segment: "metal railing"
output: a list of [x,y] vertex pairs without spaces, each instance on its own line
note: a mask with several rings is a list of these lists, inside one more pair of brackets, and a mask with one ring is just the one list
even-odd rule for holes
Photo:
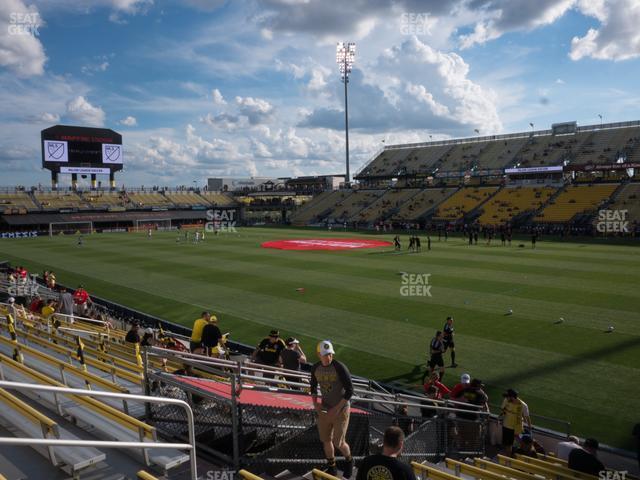
[[50,386],[0,380],[0,388],[20,390],[46,391],[56,393],[63,393],[81,396],[114,398],[145,403],[166,404],[172,404],[183,408],[187,415],[187,421],[189,432],[189,443],[126,442],[120,441],[105,441],[83,440],[78,439],[70,440],[0,437],[0,445],[72,447],[119,448],[168,449],[189,450],[191,472],[190,479],[197,480],[196,446],[193,411],[187,402],[179,399],[98,391]]

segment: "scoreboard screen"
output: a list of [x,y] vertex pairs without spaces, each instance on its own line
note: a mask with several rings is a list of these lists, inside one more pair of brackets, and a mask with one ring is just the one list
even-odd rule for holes
[[41,132],[42,166],[52,171],[63,173],[109,173],[122,170],[124,161],[122,145],[122,136],[113,130],[97,128],[58,125],[46,129]]

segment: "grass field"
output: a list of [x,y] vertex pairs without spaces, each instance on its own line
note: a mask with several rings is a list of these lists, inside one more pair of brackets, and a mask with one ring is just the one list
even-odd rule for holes
[[[213,310],[220,318],[222,331],[231,331],[233,339],[254,345],[275,326],[285,335],[297,335],[311,359],[317,340],[328,338],[335,342],[338,358],[345,361],[353,372],[386,381],[414,385],[421,377],[428,344],[436,329],[441,329],[447,314],[455,317],[458,369],[448,369],[444,383],[453,384],[464,371],[485,381],[493,404],[501,402],[500,393],[510,386],[518,389],[533,413],[571,421],[573,431],[619,447],[632,448],[631,426],[640,420],[640,251],[637,247],[540,242],[537,249],[494,246],[468,246],[461,237],[433,243],[433,251],[418,254],[398,253],[383,249],[342,252],[304,252],[261,249],[261,241],[290,238],[357,236],[332,232],[257,228],[239,230],[239,235],[208,236],[205,244],[175,244],[176,233],[158,233],[149,241],[144,234],[106,234],[87,237],[83,247],[76,246],[74,236],[0,241],[0,259],[27,266],[31,271],[55,270],[59,282],[74,286],[81,281],[92,293],[188,326],[204,308]],[[401,272],[430,274],[431,296],[400,296]],[[604,333],[610,324],[615,326],[614,333]]]

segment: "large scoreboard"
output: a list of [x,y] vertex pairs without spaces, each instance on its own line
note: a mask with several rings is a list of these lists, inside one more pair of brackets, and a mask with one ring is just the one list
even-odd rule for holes
[[42,166],[53,173],[70,174],[110,174],[123,169],[124,159],[122,143],[122,136],[113,130],[107,129],[72,126],[57,125],[41,131]]

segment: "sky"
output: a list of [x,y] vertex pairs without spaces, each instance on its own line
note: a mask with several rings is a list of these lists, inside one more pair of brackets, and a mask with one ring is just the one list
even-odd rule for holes
[[572,121],[587,125],[640,119],[640,0],[319,0],[0,0],[0,185],[48,184],[50,175],[41,169],[40,130],[56,124],[108,127],[124,135],[125,169],[116,176],[119,185],[205,185],[207,177],[280,177],[343,173],[344,169],[344,92],[335,58],[336,42],[356,42],[356,57],[349,83],[349,112],[351,172],[358,172],[383,145],[515,132],[549,128],[552,123]]

